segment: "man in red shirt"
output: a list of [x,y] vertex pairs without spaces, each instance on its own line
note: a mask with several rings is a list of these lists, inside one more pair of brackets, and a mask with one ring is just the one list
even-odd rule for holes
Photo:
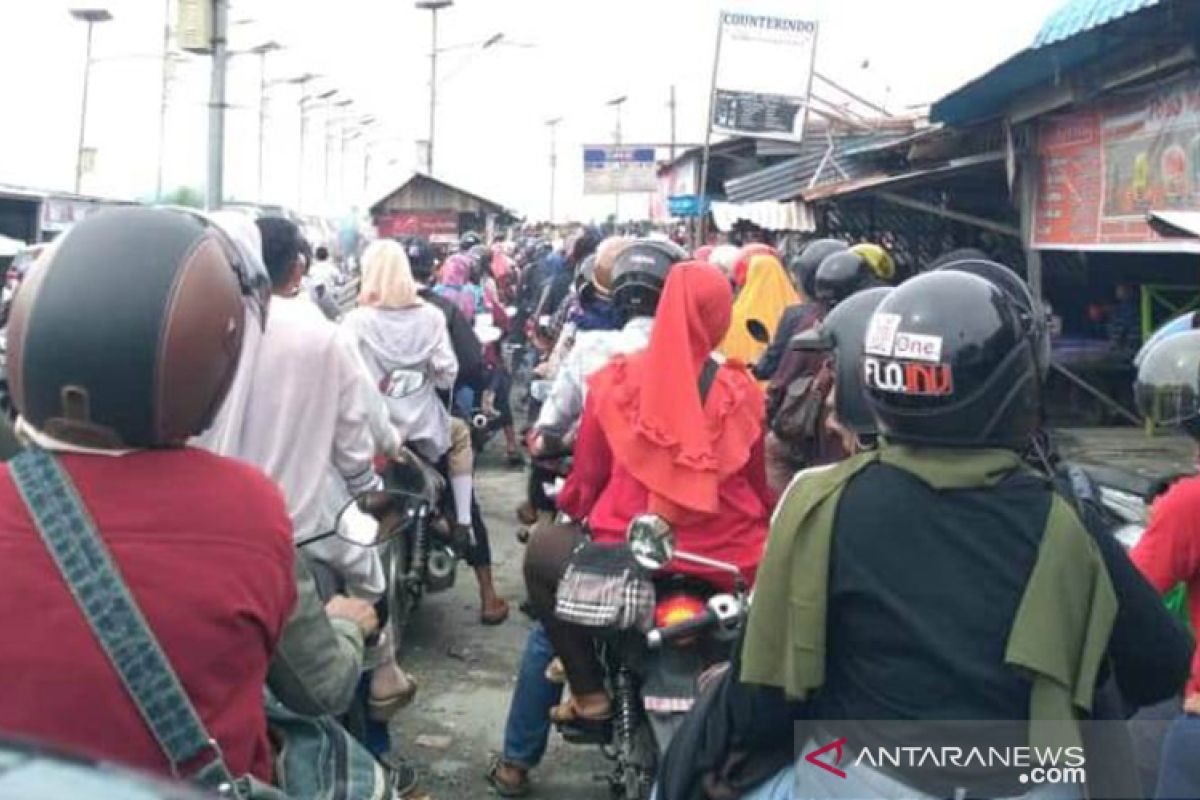
[[[182,445],[209,426],[234,377],[245,329],[263,316],[244,313],[256,279],[228,238],[196,216],[163,210],[128,208],[98,213],[74,226],[47,255],[16,298],[8,333],[10,378],[24,433],[31,443],[52,453],[69,476],[129,590],[232,774],[271,780],[271,757],[262,694],[273,650],[295,601],[291,527],[281,494],[265,476],[249,466]],[[168,762],[58,570],[6,468],[0,469],[0,559],[7,569],[0,593],[0,655],[0,733],[35,739],[162,774],[171,774]]]

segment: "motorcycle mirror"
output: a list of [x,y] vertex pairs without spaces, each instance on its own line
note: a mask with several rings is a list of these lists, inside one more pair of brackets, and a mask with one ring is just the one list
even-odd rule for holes
[[653,514],[644,514],[633,518],[627,530],[627,537],[630,549],[639,565],[648,570],[655,571],[663,568],[674,558],[675,546],[674,533],[669,523],[661,517]]
[[756,341],[763,344],[770,344],[771,340],[771,336],[769,331],[765,325],[758,319],[750,319],[746,321],[746,328],[751,337]]

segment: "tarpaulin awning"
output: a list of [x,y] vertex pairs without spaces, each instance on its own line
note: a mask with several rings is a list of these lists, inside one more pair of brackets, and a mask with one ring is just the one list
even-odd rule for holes
[[711,212],[717,228],[722,231],[730,231],[738,221],[747,221],[765,230],[780,231],[813,232],[816,228],[811,210],[805,203],[797,201],[787,202],[764,201],[745,203],[712,202]]

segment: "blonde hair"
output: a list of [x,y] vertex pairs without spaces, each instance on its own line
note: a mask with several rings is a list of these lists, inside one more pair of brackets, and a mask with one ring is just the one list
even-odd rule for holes
[[401,308],[419,304],[418,288],[411,271],[410,263],[403,247],[394,240],[384,239],[370,243],[363,255],[363,276],[358,299],[359,305],[392,308]]

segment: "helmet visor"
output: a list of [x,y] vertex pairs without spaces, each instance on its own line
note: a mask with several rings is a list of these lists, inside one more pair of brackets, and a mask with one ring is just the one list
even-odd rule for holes
[[1187,331],[1163,340],[1145,355],[1139,368],[1135,388],[1136,403],[1142,414],[1158,424],[1178,426],[1195,418],[1200,411],[1200,331]]

